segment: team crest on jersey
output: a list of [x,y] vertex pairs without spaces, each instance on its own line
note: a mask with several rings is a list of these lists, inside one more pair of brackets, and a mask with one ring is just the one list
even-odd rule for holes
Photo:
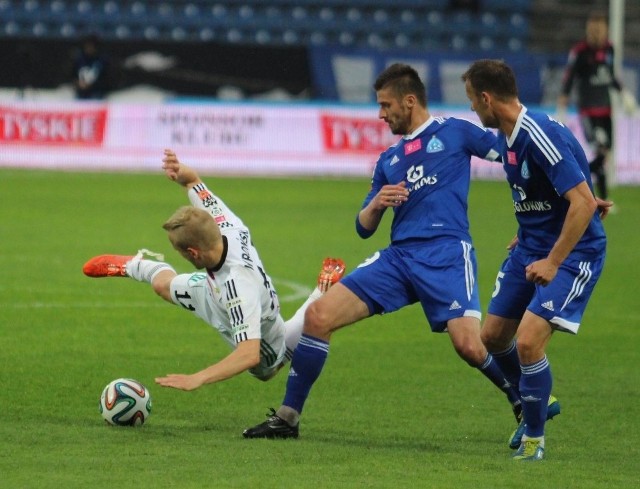
[[440,140],[434,135],[427,145],[426,152],[429,153],[434,153],[442,151],[445,149],[444,145],[441,140]]
[[527,179],[531,178],[530,177],[530,173],[528,167],[527,161],[525,160],[522,165],[521,168],[521,174],[522,178]]

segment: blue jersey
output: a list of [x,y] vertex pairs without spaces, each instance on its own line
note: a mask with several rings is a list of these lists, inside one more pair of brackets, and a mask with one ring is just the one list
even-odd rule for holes
[[[503,133],[499,139],[499,148],[507,180],[511,188],[515,213],[519,225],[518,236],[520,246],[529,253],[547,254],[555,244],[561,231],[570,204],[562,195],[585,180],[593,192],[591,180],[585,176],[590,174],[588,162],[584,152],[578,141],[565,126],[543,113],[529,111],[523,107],[510,138],[506,138]],[[572,253],[596,253],[604,251],[606,244],[606,238],[600,217],[596,212],[582,237],[575,247]]]
[[472,155],[486,159],[496,160],[498,157],[496,135],[474,123],[463,119],[430,117],[428,121],[410,135],[406,136],[381,154],[374,171],[371,189],[364,201],[362,208],[366,207],[384,185],[405,182],[409,193],[409,199],[401,205],[393,208],[394,215],[391,230],[391,242],[396,243],[407,240],[424,239],[447,236],[470,241],[467,204],[470,181],[470,159]]

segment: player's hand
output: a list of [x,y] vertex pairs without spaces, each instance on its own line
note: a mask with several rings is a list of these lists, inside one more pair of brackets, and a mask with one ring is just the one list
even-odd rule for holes
[[199,388],[202,384],[196,375],[177,374],[170,374],[164,377],[158,377],[154,379],[156,383],[164,387],[169,387],[186,391],[191,391]]
[[403,181],[398,184],[388,185],[383,186],[374,198],[376,208],[383,209],[389,207],[397,207],[407,201],[409,196],[409,192],[406,188],[406,182]]
[[555,277],[559,268],[552,261],[547,258],[533,262],[525,268],[526,274],[526,279],[540,285],[547,286]]
[[516,247],[519,242],[518,236],[516,234],[512,239],[507,246],[507,250],[512,250]]
[[598,197],[595,198],[598,206],[598,212],[601,219],[604,220],[608,215],[610,211],[614,204],[614,203],[615,202],[611,201],[604,200]]
[[201,182],[201,181],[197,173],[191,168],[181,163],[180,163],[174,151],[165,148],[162,168],[165,172],[168,178],[188,188]]

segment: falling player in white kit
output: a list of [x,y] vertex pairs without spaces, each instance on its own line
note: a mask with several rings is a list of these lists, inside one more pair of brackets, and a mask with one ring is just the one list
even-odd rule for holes
[[252,242],[249,230],[237,216],[216,196],[205,185],[194,170],[180,162],[172,150],[164,150],[163,168],[169,178],[186,188],[192,206],[181,207],[163,225],[174,248],[187,260],[203,272],[178,275],[168,263],[143,258],[146,253],[162,260],[161,256],[142,249],[136,256],[102,255],[93,258],[84,265],[83,272],[90,277],[123,276],[151,284],[155,292],[166,301],[184,307],[216,329],[233,350],[229,355],[216,363],[194,374],[172,374],[154,379],[158,384],[183,390],[193,390],[203,385],[224,380],[246,371],[262,381],[270,380],[289,359],[302,333],[304,314],[307,306],[321,295],[344,275],[345,267],[341,259],[325,258],[318,280],[318,285],[290,320],[285,322],[281,316],[277,294]]

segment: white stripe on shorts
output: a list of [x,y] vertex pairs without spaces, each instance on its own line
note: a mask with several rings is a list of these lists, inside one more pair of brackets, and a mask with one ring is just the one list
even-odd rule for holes
[[474,277],[473,264],[471,258],[471,254],[472,246],[469,242],[461,241],[463,249],[463,254],[465,262],[465,279],[467,295],[467,299],[471,300],[473,290],[474,286]]
[[562,310],[574,299],[582,294],[585,286],[589,281],[592,275],[590,267],[590,262],[580,262],[579,265],[580,271],[578,275],[574,280],[571,290],[566,299],[561,309]]

